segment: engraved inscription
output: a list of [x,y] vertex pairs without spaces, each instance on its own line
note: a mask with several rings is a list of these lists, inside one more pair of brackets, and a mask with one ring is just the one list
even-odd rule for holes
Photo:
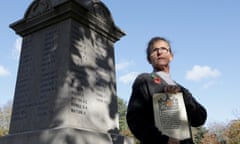
[[53,29],[45,33],[44,37],[44,41],[42,49],[41,60],[40,71],[41,69],[40,79],[39,98],[40,105],[37,108],[37,116],[47,116],[49,113],[49,104],[48,102],[50,97],[55,94],[56,90],[57,82],[57,72],[56,63],[57,39],[58,36],[56,30]]
[[78,71],[78,73],[75,73],[75,74],[71,79],[69,84],[70,88],[71,103],[70,108],[71,112],[74,113],[79,114],[83,116],[85,116],[87,114],[88,108],[88,101],[86,97],[85,98],[83,83],[84,83],[83,79],[82,81],[80,80],[84,78],[83,77],[81,74],[81,71]]
[[83,115],[86,115],[87,114],[88,106],[88,102],[84,95],[84,93],[83,89],[80,85],[76,85],[75,84],[76,88],[72,87],[71,90],[71,99],[72,97],[71,102],[71,112],[76,113]]

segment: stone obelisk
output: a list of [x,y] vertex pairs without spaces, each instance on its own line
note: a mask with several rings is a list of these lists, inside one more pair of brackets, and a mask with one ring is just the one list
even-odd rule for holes
[[114,49],[114,43],[125,35],[115,24],[113,20],[110,12],[104,4],[98,0],[34,0],[29,7],[22,19],[10,25],[13,30],[23,38],[21,55],[19,65],[15,91],[13,108],[9,135],[0,139],[0,144],[133,144],[133,139],[119,135],[118,130],[119,126],[118,119],[115,72]]

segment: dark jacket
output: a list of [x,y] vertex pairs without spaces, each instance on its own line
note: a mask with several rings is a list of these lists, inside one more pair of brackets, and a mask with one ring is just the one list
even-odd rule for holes
[[[154,120],[153,110],[152,97],[154,93],[158,93],[163,92],[164,87],[168,85],[161,77],[160,79],[160,83],[156,82],[154,78],[157,75],[145,73],[138,76],[133,84],[131,97],[128,105],[127,116],[127,122],[130,129],[134,136],[141,141],[141,144],[167,144],[169,137],[165,135],[162,135],[161,131],[160,131],[155,127]],[[190,126],[197,127],[203,125],[207,117],[207,113],[204,107],[197,102],[189,91],[180,85],[177,85],[180,87],[183,94],[185,104],[188,118]],[[181,141],[181,144],[193,144],[192,139],[187,139],[189,140]]]

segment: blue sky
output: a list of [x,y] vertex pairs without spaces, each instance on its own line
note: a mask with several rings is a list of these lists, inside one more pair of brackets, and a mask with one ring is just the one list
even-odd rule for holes
[[[114,0],[102,0],[111,12],[116,25],[127,34],[123,37],[115,44],[115,55],[117,75],[117,95],[128,101],[131,91],[131,86],[134,79],[137,75],[143,72],[151,72],[152,68],[146,60],[145,50],[148,40],[154,36],[163,36],[170,40],[174,54],[174,59],[171,64],[171,74],[172,78],[183,85],[190,90],[197,100],[201,102],[206,108],[208,112],[207,124],[216,123],[226,123],[232,120],[240,117],[239,92],[239,76],[240,70],[239,66],[240,56],[240,8],[239,10],[240,1],[234,0],[209,0],[203,0],[199,1],[185,0],[180,1],[176,0],[170,0],[166,1],[158,0],[139,1],[133,0]],[[21,39],[14,31],[9,28],[10,24],[22,18],[27,8],[32,1],[28,0],[14,1],[16,0],[9,0],[3,2],[0,7],[0,15],[1,19],[0,28],[1,49],[0,54],[0,106],[6,104],[9,100],[13,99],[21,44]]]

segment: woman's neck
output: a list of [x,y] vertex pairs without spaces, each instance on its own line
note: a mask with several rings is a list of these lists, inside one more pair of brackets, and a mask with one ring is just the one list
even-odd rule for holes
[[154,72],[162,71],[169,74],[170,70],[170,67],[168,66],[162,66],[164,67],[154,68]]

